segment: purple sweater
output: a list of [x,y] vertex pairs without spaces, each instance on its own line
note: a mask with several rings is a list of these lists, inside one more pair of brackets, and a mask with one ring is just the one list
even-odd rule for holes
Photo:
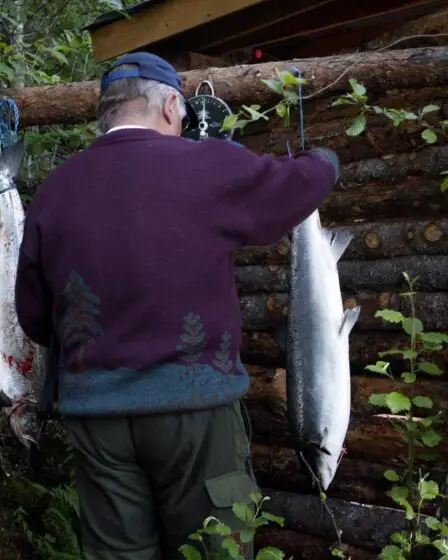
[[63,416],[155,413],[182,410],[196,410],[223,405],[244,395],[250,382],[239,357],[242,321],[235,285],[234,251],[241,246],[272,244],[309,215],[324,201],[336,182],[332,166],[321,156],[304,152],[295,159],[257,155],[223,141],[211,139],[201,143],[139,129],[118,130],[95,140],[89,148],[75,155],[58,168],[42,184],[28,210],[17,275],[16,302],[19,321],[27,335],[41,345],[48,346],[53,332],[60,344],[58,409]]

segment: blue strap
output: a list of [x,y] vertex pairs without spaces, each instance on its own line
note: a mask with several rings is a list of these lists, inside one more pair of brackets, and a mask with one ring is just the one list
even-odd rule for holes
[[17,133],[19,125],[19,111],[17,105],[12,99],[6,98],[2,98],[0,101],[0,150],[2,150],[17,142]]

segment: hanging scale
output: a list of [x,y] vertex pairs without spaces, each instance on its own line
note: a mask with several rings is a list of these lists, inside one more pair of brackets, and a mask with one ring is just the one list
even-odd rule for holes
[[[225,118],[232,115],[232,111],[228,105],[221,99],[215,96],[212,83],[206,79],[198,85],[194,96],[188,99],[196,113],[198,118],[199,124],[198,128],[185,132],[184,136],[192,139],[201,141],[210,138],[224,139],[231,140],[234,130],[220,131]],[[210,94],[200,94],[199,91],[203,85],[207,85],[210,90]]]

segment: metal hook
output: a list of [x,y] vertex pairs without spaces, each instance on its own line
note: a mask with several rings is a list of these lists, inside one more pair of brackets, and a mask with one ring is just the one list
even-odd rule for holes
[[205,84],[208,85],[211,91],[211,96],[215,97],[214,89],[212,83],[208,80],[204,80],[200,82],[196,90],[195,95],[197,96],[199,93],[201,86]]

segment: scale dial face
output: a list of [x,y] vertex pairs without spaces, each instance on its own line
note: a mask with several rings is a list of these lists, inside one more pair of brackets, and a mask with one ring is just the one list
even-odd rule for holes
[[185,132],[183,136],[196,140],[204,140],[210,137],[220,139],[231,139],[233,135],[233,130],[220,132],[224,119],[228,116],[232,114],[230,107],[222,100],[211,95],[200,94],[193,97],[188,100],[197,114],[199,123],[199,128]]

